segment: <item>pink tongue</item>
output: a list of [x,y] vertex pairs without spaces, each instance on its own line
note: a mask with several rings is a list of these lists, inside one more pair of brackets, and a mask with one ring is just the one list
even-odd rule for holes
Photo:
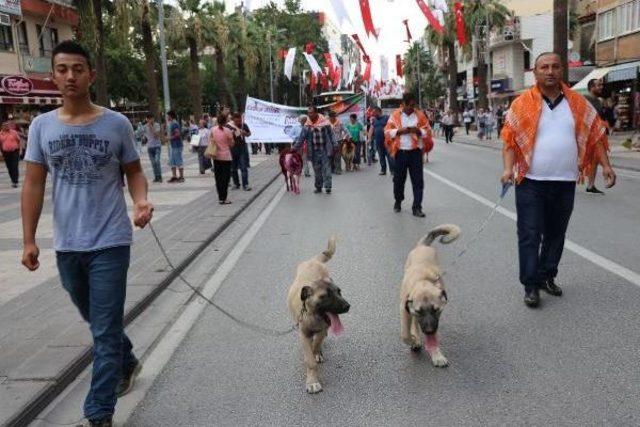
[[432,335],[425,335],[424,343],[424,347],[427,352],[431,352],[439,347],[439,343],[438,338],[436,334]]
[[326,313],[329,318],[331,323],[330,328],[331,333],[336,336],[341,334],[342,333],[344,329],[343,325],[342,325],[338,315],[331,313]]

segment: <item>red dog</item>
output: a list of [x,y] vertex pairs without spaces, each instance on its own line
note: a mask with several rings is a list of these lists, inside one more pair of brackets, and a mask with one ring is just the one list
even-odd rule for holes
[[279,161],[282,173],[284,177],[287,188],[287,191],[292,191],[296,194],[300,194],[300,181],[303,165],[302,155],[295,150],[288,148],[280,153]]

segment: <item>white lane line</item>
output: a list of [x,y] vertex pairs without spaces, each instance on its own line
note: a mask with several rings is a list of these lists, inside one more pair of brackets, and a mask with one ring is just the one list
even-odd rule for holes
[[[210,306],[199,297],[192,299],[184,310],[162,338],[158,342],[144,362],[135,387],[125,398],[119,399],[118,406],[114,419],[115,425],[127,425],[127,421],[144,398],[156,379],[200,316],[204,309]],[[206,283],[201,291],[204,296],[211,299],[224,281],[278,204],[286,192],[283,186],[266,208],[240,239],[213,275]]]
[[[622,278],[639,287],[640,287],[640,274],[633,271],[602,256],[566,238],[565,243],[565,248],[574,253],[600,267]],[[494,207],[495,203],[483,197],[460,185],[453,182],[434,172],[424,169],[428,175],[449,186],[469,197],[490,208]],[[503,207],[499,207],[497,212],[516,222],[517,214]]]

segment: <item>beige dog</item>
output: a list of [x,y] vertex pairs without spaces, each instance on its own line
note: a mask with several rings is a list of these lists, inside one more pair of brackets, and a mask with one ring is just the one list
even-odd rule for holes
[[437,367],[446,367],[449,363],[440,350],[437,334],[439,319],[443,309],[447,302],[447,295],[443,284],[436,250],[430,246],[435,239],[442,235],[439,242],[447,244],[455,240],[460,234],[459,226],[445,224],[437,227],[432,230],[418,242],[415,248],[409,253],[405,266],[405,272],[401,287],[400,301],[401,319],[401,340],[409,345],[413,351],[420,351],[423,340],[425,349],[430,355],[433,365]]
[[338,315],[349,311],[350,305],[341,295],[341,291],[333,282],[325,263],[331,259],[335,252],[336,241],[335,237],[331,237],[326,250],[313,258],[299,264],[294,281],[289,290],[287,301],[293,319],[299,330],[299,337],[306,367],[306,389],[308,393],[317,393],[323,390],[318,377],[318,364],[324,361],[321,346],[323,341],[326,337],[329,329],[336,334],[342,332],[342,326]]

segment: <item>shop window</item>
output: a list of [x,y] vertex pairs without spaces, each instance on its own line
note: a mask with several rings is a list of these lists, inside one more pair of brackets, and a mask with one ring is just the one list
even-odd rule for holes
[[599,40],[603,40],[608,39],[614,37],[614,31],[615,9],[603,13],[599,16],[598,27],[598,35]]
[[524,70],[531,70],[531,54],[529,50],[525,50],[523,51],[524,59]]
[[17,26],[18,43],[18,47],[22,55],[29,56],[30,54],[28,40],[27,30],[25,21],[22,21],[19,26]]
[[4,26],[3,24],[0,28],[0,51],[14,52],[14,48],[12,30],[12,26]]
[[58,43],[58,34],[57,29],[47,27],[43,29],[42,25],[36,25],[37,31],[40,36],[39,41],[39,51],[41,57],[50,57],[53,49]]

